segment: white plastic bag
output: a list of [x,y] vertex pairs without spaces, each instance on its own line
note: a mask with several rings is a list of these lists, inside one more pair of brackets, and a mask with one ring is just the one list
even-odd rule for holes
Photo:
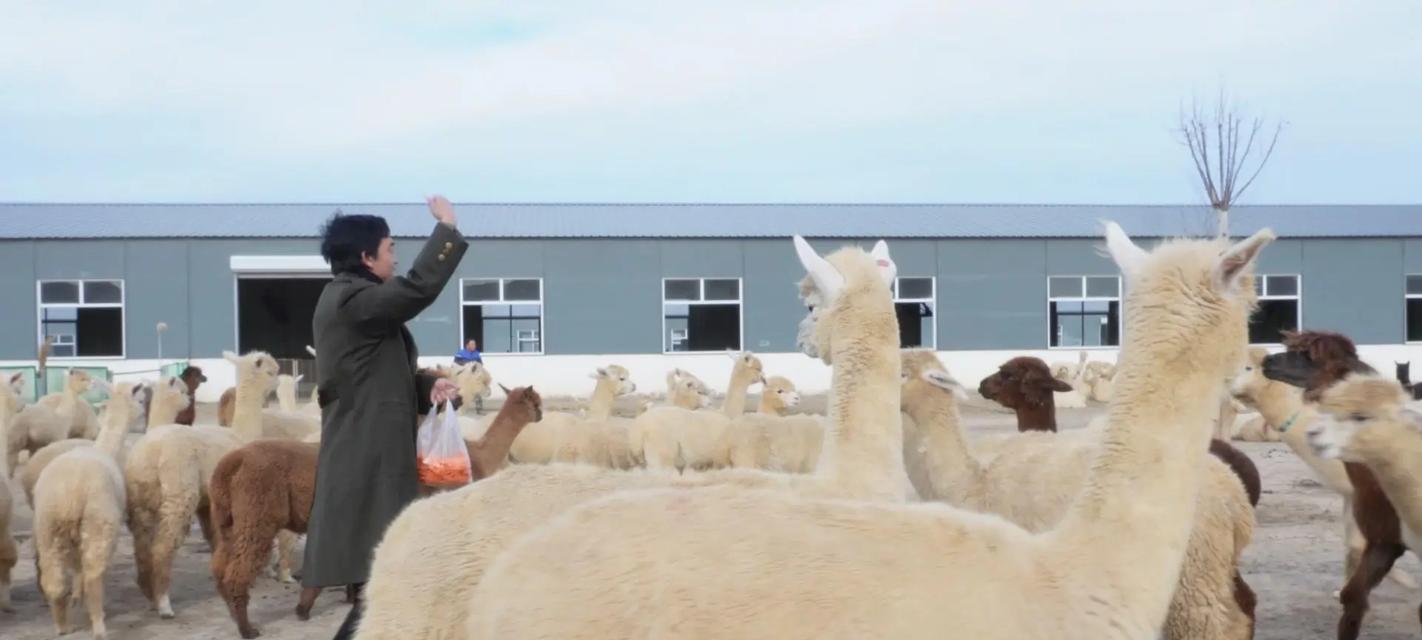
[[472,479],[472,465],[459,427],[458,418],[451,401],[446,400],[442,417],[438,414],[439,406],[433,406],[417,432],[417,467],[420,484],[436,487],[459,486],[469,483]]

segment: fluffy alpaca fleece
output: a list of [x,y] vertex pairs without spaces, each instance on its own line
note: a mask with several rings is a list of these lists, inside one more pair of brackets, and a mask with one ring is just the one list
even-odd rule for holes
[[732,421],[744,415],[748,386],[764,382],[763,366],[759,358],[749,352],[730,353],[733,366],[725,401],[720,411],[700,410],[678,406],[653,407],[635,418],[631,430],[633,440],[632,447],[647,467],[655,469],[691,469],[702,470],[727,467],[731,464]]
[[[522,431],[511,447],[510,456],[515,462],[524,463],[576,462],[585,457],[590,457],[592,452],[583,453],[587,449],[600,449],[604,452],[616,443],[602,442],[594,443],[588,436],[590,430],[579,430],[582,419],[569,412],[544,412],[542,420],[530,425]],[[613,403],[617,397],[635,392],[636,384],[630,381],[627,369],[616,364],[598,368],[590,377],[597,381],[592,394],[586,419],[588,423],[605,423],[610,419]],[[630,449],[630,442],[622,446]]]
[[471,486],[414,503],[395,520],[376,549],[363,604],[351,613],[363,617],[355,630],[356,638],[390,640],[462,637],[471,595],[488,565],[513,540],[574,505],[618,491],[664,487],[683,489],[718,484],[786,490],[802,495],[902,501],[908,485],[902,465],[900,424],[897,403],[897,327],[888,286],[896,272],[882,241],[869,253],[849,247],[828,257],[829,266],[798,238],[795,246],[804,264],[837,271],[825,280],[840,279],[835,289],[823,292],[807,280],[801,286],[802,299],[814,309],[802,324],[802,350],[832,365],[830,430],[824,448],[842,450],[814,474],[780,474],[749,470],[721,470],[683,475],[653,470],[612,471],[580,465],[515,465]]
[[[20,473],[21,485],[30,504],[34,505],[34,489],[42,472],[50,462],[67,452],[82,447],[94,446],[95,442],[84,438],[69,438],[45,446],[31,456]],[[149,391],[150,387],[144,386],[146,402],[150,403],[147,413],[152,417],[167,417],[170,421],[187,401],[186,385],[179,378],[167,377]],[[121,466],[124,460],[120,457],[118,461]]]
[[40,476],[35,487],[34,539],[36,544],[38,581],[51,610],[58,633],[62,635],[69,632],[68,609],[72,577],[76,592],[82,592],[94,639],[106,638],[103,580],[122,528],[126,494],[118,460],[129,425],[141,420],[143,412],[143,384],[121,383],[110,388],[111,396],[105,406],[102,427],[95,445],[73,449],[51,461]]
[[[8,456],[0,456],[0,611],[8,612],[12,611],[10,594],[11,572],[18,560],[18,549],[9,529],[13,512],[13,495],[10,483],[10,468],[8,464]],[[7,442],[8,432],[21,403],[19,395],[23,392],[24,381],[21,374],[14,374],[0,386],[0,443]]]
[[87,372],[77,369],[71,369],[66,376],[64,389],[58,393],[52,393],[39,399],[37,405],[52,409],[69,423],[68,437],[94,440],[97,436],[99,425],[97,418],[90,404],[81,397],[95,384],[95,379]]
[[1086,380],[1087,352],[1079,352],[1078,362],[1074,365],[1063,363],[1057,363],[1052,366],[1052,373],[1054,377],[1070,386],[1069,390],[1055,392],[1054,402],[1055,406],[1066,409],[1077,409],[1086,407],[1088,394],[1090,390]]
[[[902,401],[909,418],[905,420],[905,459],[919,495],[976,511],[998,514],[1034,533],[1049,530],[1063,518],[1070,504],[1086,482],[1091,463],[1098,455],[1102,431],[1091,429],[1054,434],[1024,432],[997,442],[997,455],[989,462],[980,461],[962,435],[957,400],[967,396],[931,351],[905,351]],[[1247,639],[1253,636],[1254,595],[1237,571],[1238,559],[1251,538],[1255,520],[1250,500],[1239,478],[1222,461],[1206,460],[1205,476],[1177,590],[1161,637],[1182,640],[1196,638]],[[1044,388],[1039,395],[1050,397]]]
[[1009,360],[999,367],[998,371],[984,378],[979,384],[978,393],[984,397],[1014,411],[1017,418],[1018,432],[1035,431],[1057,432],[1055,396],[1073,391],[1071,385],[1054,377],[1044,361],[1033,357],[1018,357]]
[[220,458],[228,452],[263,435],[262,406],[278,375],[278,366],[272,356],[255,350],[240,357],[226,351],[223,356],[237,368],[237,387],[233,427],[169,425],[152,428],[133,445],[125,464],[125,479],[129,497],[128,520],[133,537],[137,582],[144,595],[163,618],[172,618],[174,613],[168,591],[173,560],[196,515],[209,545],[213,544],[209,507],[208,483]]
[[729,417],[734,418],[745,413],[748,389],[753,384],[765,384],[764,368],[760,359],[750,351],[736,352],[728,350],[728,355],[733,361],[733,369],[722,408],[723,413]]
[[1154,638],[1166,620],[1194,524],[1196,499],[1204,479],[1210,422],[1223,381],[1242,361],[1253,290],[1247,274],[1258,251],[1274,237],[1267,229],[1231,247],[1223,241],[1173,241],[1147,254],[1110,223],[1106,243],[1127,281],[1125,342],[1108,427],[1083,487],[1057,526],[1035,535],[1000,518],[944,505],[800,499],[781,493],[718,487],[689,491],[624,492],[577,506],[517,541],[493,562],[473,595],[470,629],[477,637],[515,638],[696,637],[778,638],[861,637],[928,638],[945,634],[982,639],[1059,638]]
[[1116,371],[1115,365],[1105,362],[1093,361],[1086,364],[1083,376],[1083,380],[1088,390],[1087,395],[1089,399],[1096,402],[1105,403],[1109,402],[1112,398],[1114,386],[1114,378]]

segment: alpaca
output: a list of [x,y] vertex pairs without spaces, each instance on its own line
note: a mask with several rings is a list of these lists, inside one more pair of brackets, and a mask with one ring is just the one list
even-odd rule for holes
[[[920,495],[976,511],[996,513],[1032,532],[1047,530],[1061,520],[1074,496],[1079,492],[1100,445],[1101,430],[1076,430],[1057,435],[1037,432],[1016,434],[998,442],[998,454],[989,461],[979,457],[962,436],[957,401],[967,395],[931,351],[910,350],[903,353],[904,382],[902,401],[905,412],[905,459]],[[1238,559],[1251,537],[1254,525],[1251,498],[1232,469],[1219,461],[1207,461],[1205,478],[1176,593],[1166,620],[1164,638],[1251,638],[1254,594],[1238,573]],[[1244,455],[1231,449],[1216,452],[1216,456]],[[1045,375],[1044,364],[1032,370]]]
[[1055,396],[1072,391],[1071,385],[1053,377],[1046,364],[1037,357],[1018,357],[1005,362],[997,372],[983,379],[977,391],[984,397],[1016,412],[1018,431],[1057,431]]
[[20,452],[25,451],[32,455],[47,445],[70,437],[71,418],[50,407],[36,404],[21,407],[12,419],[7,437],[6,465],[12,472],[18,468],[18,457]]
[[223,355],[237,369],[234,420],[230,428],[201,425],[168,425],[152,428],[133,445],[125,465],[125,477],[128,496],[128,523],[132,533],[138,585],[150,603],[164,619],[174,617],[169,591],[173,559],[195,515],[210,546],[214,543],[210,517],[208,483],[220,458],[243,444],[263,437],[262,404],[276,382],[279,368],[275,360],[266,352],[254,351],[241,356],[226,351]]
[[[587,440],[578,432],[580,419],[570,412],[544,412],[541,420],[525,428],[515,440],[510,450],[510,456],[515,462],[526,463],[575,462],[579,460],[580,446]],[[610,417],[614,401],[618,396],[634,393],[636,389],[635,383],[629,380],[629,371],[624,367],[615,364],[597,368],[589,377],[597,381],[590,400],[587,421],[604,422]]]
[[[43,470],[55,459],[67,452],[82,447],[92,446],[96,442],[82,438],[70,438],[49,444],[32,454],[19,475],[22,488],[30,504],[35,507],[34,493],[36,485]],[[147,410],[151,417],[156,416],[161,417],[165,415],[170,419],[187,402],[186,385],[178,378],[168,377],[163,380],[153,389],[144,384],[145,403],[152,403]],[[121,457],[117,460],[121,466],[123,462]]]
[[800,350],[833,366],[828,426],[821,466],[816,474],[781,474],[747,470],[721,470],[684,475],[652,470],[613,471],[581,465],[514,465],[484,481],[413,503],[393,522],[375,551],[364,603],[353,609],[342,631],[354,629],[357,639],[424,639],[462,636],[471,592],[481,580],[486,566],[515,539],[576,504],[617,491],[661,487],[684,489],[715,484],[770,488],[806,495],[901,501],[910,490],[902,461],[902,438],[897,401],[898,330],[888,287],[897,272],[882,240],[869,252],[849,246],[823,259],[798,236],[794,244],[802,265],[817,272],[824,289],[808,276],[800,285],[801,300],[811,310],[801,325]]
[[[11,604],[11,573],[18,560],[18,548],[10,531],[10,527],[13,510],[13,494],[10,484],[10,471],[8,456],[0,456],[0,611],[7,612],[13,611]],[[0,444],[8,442],[8,432],[21,404],[20,396],[23,392],[24,382],[22,374],[17,373],[13,375],[0,386]]]
[[1088,399],[1096,402],[1105,403],[1109,402],[1113,394],[1113,384],[1116,368],[1113,364],[1097,361],[1087,363],[1083,378],[1084,382],[1087,386],[1087,393]]
[[[1362,554],[1339,595],[1344,609],[1338,625],[1338,640],[1356,639],[1367,610],[1370,591],[1391,571],[1395,562],[1408,548],[1397,511],[1371,469],[1366,464],[1344,461],[1344,469],[1354,490],[1352,513],[1366,542]],[[1352,374],[1376,374],[1375,370],[1358,358],[1355,345],[1347,337],[1337,333],[1318,331],[1285,332],[1284,340],[1285,352],[1267,356],[1261,365],[1265,377],[1303,388],[1305,401],[1317,402],[1330,387]]]
[[70,369],[66,377],[64,388],[61,392],[48,394],[37,401],[37,405],[52,409],[70,422],[67,437],[95,440],[99,426],[97,418],[91,406],[82,396],[89,391],[96,380],[88,373],[79,369]]
[[733,468],[758,469],[791,473],[811,473],[817,466],[825,431],[821,416],[807,415],[788,415],[789,410],[798,406],[801,397],[787,378],[776,376],[765,380],[757,414],[744,414],[732,422],[728,438],[730,449],[730,464]]
[[183,412],[192,407],[192,394],[195,387],[193,380],[180,377],[165,377],[146,394],[147,420],[145,427],[153,427],[169,424],[177,424]]
[[751,352],[731,353],[733,366],[726,399],[720,411],[698,410],[675,406],[651,408],[635,418],[631,431],[633,438],[632,448],[641,453],[641,459],[648,468],[665,469],[698,469],[723,468],[730,465],[732,420],[744,415],[747,390],[750,385],[764,382],[763,365]]
[[180,411],[172,423],[192,426],[196,418],[196,396],[197,390],[202,383],[208,381],[200,367],[190,365],[185,368],[180,377],[188,387],[188,404]]
[[801,398],[793,382],[783,376],[772,376],[764,382],[758,406],[758,413],[770,415],[783,416],[798,406]]
[[471,599],[470,635],[501,638],[641,636],[771,638],[809,638],[829,636],[927,637],[945,634],[975,638],[1155,638],[1166,620],[1190,537],[1207,464],[1204,451],[1221,379],[1238,368],[1245,347],[1247,319],[1255,300],[1250,278],[1253,260],[1275,234],[1266,229],[1232,246],[1222,239],[1167,241],[1149,253],[1135,246],[1113,222],[1107,225],[1107,247],[1126,278],[1124,343],[1109,425],[1081,489],[1058,524],[1036,535],[997,517],[945,505],[806,499],[777,492],[715,487],[686,491],[624,492],[578,505],[515,542],[491,564]]
[[1052,368],[1052,373],[1054,377],[1069,385],[1070,389],[1063,391],[1056,391],[1054,402],[1055,406],[1066,409],[1077,409],[1086,407],[1087,394],[1089,389],[1085,379],[1088,354],[1084,351],[1078,353],[1078,364],[1056,363]]
[[727,350],[728,355],[734,362],[731,376],[722,408],[723,412],[729,417],[733,418],[744,413],[746,404],[748,387],[752,384],[765,384],[764,368],[761,360],[750,351],[736,352],[732,350]]
[[34,536],[36,547],[38,581],[50,607],[58,634],[69,633],[68,607],[73,577],[75,593],[82,593],[90,620],[93,637],[100,640],[106,637],[103,580],[122,528],[126,493],[118,461],[130,424],[139,421],[143,413],[143,384],[122,383],[111,386],[105,381],[97,381],[112,395],[105,405],[101,430],[94,445],[70,450],[51,461],[40,475],[34,493]]
[[1405,362],[1395,362],[1396,372],[1396,378],[1406,392],[1412,400],[1422,399],[1422,383],[1414,384],[1410,379],[1410,361]]
[[492,476],[507,466],[509,448],[521,430],[531,423],[537,422],[543,415],[541,398],[531,385],[510,390],[500,384],[506,398],[489,429],[478,441],[467,443],[472,469],[472,480],[477,481]]

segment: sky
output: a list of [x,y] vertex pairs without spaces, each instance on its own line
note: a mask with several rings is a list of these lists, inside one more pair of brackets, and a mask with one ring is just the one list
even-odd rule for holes
[[1422,196],[1422,5],[1414,0],[1316,1],[1067,2],[860,0],[437,2],[132,2],[6,2],[0,32],[0,202],[417,202],[431,192],[466,202],[856,202],[1198,204],[1205,196],[1177,129],[1182,108],[1212,105],[1223,88],[1247,115],[1285,123],[1272,159],[1240,203],[1419,203]]

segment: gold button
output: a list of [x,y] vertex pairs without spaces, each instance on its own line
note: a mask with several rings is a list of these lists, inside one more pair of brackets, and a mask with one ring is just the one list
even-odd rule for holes
[[437,256],[437,258],[440,262],[441,261],[445,260],[446,256],[443,254],[441,254]]
[[447,242],[443,245],[446,251],[452,249],[453,245],[452,246],[452,242]]

